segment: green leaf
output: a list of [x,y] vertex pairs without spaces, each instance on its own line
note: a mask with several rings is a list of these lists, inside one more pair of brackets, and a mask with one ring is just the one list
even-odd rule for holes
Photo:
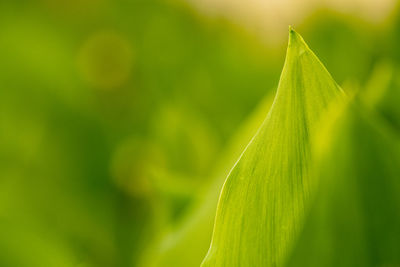
[[320,183],[319,188],[309,212],[302,232],[288,263],[287,267],[317,267],[321,266],[328,267],[339,266],[343,267],[364,266],[400,266],[400,249],[399,245],[400,227],[400,143],[399,137],[386,122],[357,102],[332,119],[329,126],[323,131],[327,134],[321,135],[321,142],[316,142],[316,167]]
[[331,103],[343,98],[343,93],[322,64],[305,43],[301,36],[292,29],[289,29],[289,41],[286,59],[273,105],[260,129],[247,147],[227,178],[220,195],[211,246],[201,266],[281,266],[300,227],[312,182],[309,169],[311,143],[322,115]]

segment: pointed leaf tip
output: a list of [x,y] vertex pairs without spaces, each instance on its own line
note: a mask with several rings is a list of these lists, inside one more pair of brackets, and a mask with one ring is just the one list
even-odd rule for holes
[[296,32],[292,26],[289,26],[289,35],[288,48],[301,47],[309,49],[308,48],[308,47],[304,40],[300,34]]

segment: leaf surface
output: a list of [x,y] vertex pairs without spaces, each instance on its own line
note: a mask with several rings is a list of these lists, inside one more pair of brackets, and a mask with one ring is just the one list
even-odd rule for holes
[[299,230],[304,213],[304,207],[309,195],[311,179],[309,170],[311,141],[322,116],[330,104],[343,98],[343,92],[322,64],[305,43],[301,36],[290,28],[287,55],[274,102],[264,122],[231,171],[225,183],[220,196],[210,249],[202,264],[203,267],[210,266],[281,266],[289,248]]

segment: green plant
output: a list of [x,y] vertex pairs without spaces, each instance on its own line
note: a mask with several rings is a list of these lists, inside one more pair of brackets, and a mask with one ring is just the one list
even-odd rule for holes
[[[355,106],[354,102],[360,102],[358,96],[347,98],[319,60],[305,43],[300,35],[290,28],[287,55],[274,102],[264,122],[231,171],[222,189],[218,205],[211,246],[201,266],[375,266],[379,264],[398,264],[400,260],[396,253],[399,249],[391,234],[399,237],[399,219],[395,212],[399,209],[399,149],[397,136],[385,137],[383,126],[377,128],[380,132],[365,126],[365,114],[362,103]],[[366,135],[357,141],[357,134]],[[369,242],[375,242],[381,247],[377,247]],[[379,222],[379,218],[384,218],[385,222]],[[384,195],[390,190],[389,196]]]

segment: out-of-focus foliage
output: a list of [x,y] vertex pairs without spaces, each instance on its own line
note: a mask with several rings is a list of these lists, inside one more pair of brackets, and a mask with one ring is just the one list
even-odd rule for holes
[[226,150],[221,154],[220,159],[217,165],[222,167],[216,169],[213,175],[214,180],[210,185],[205,188],[204,192],[194,204],[189,208],[181,222],[176,225],[169,232],[162,236],[160,241],[148,252],[142,261],[141,266],[199,266],[207,252],[209,247],[216,209],[216,204],[220,193],[220,189],[228,173],[229,169],[235,162],[257,131],[269,110],[273,101],[273,95],[267,95],[261,102],[256,109],[240,127],[227,146]]
[[318,192],[313,201],[313,205],[308,213],[304,228],[300,237],[288,262],[288,266],[394,266],[400,265],[400,250],[398,243],[400,219],[398,211],[400,207],[400,136],[394,133],[387,123],[359,103],[351,105],[330,121],[324,132],[317,148],[318,159],[315,167],[318,174],[320,183]]
[[[277,86],[286,43],[269,43],[270,36],[256,36],[224,19],[206,17],[182,0],[97,0],[60,0],[18,1],[0,0],[0,237],[0,266],[137,266],[139,262],[147,266],[197,266],[206,253],[211,234],[218,193],[227,172],[259,125],[259,121],[267,112],[268,100],[263,104],[259,115],[251,115],[261,99],[269,99]],[[395,9],[388,20],[379,24],[321,9],[297,26],[338,82],[358,85],[361,91],[382,86],[380,97],[360,97],[395,133],[400,130],[399,95],[400,82],[398,78],[400,58],[399,47],[400,17]]]
[[[1,230],[10,234],[2,238],[4,246],[15,252],[0,254],[0,266],[34,266],[34,262],[60,262],[90,266],[134,266],[152,240],[158,240],[158,235],[181,218],[189,203],[196,199],[204,186],[208,183],[216,160],[222,148],[241,122],[273,84],[273,80],[265,82],[265,78],[274,76],[275,56],[257,40],[226,22],[206,20],[184,5],[157,1],[37,1],[2,1],[0,11],[0,118],[0,177],[0,217],[4,222]],[[30,252],[32,247],[45,251],[49,246],[57,252],[47,254]],[[9,236],[14,232],[18,232],[13,241]],[[25,236],[36,236],[41,239],[30,238]]]

